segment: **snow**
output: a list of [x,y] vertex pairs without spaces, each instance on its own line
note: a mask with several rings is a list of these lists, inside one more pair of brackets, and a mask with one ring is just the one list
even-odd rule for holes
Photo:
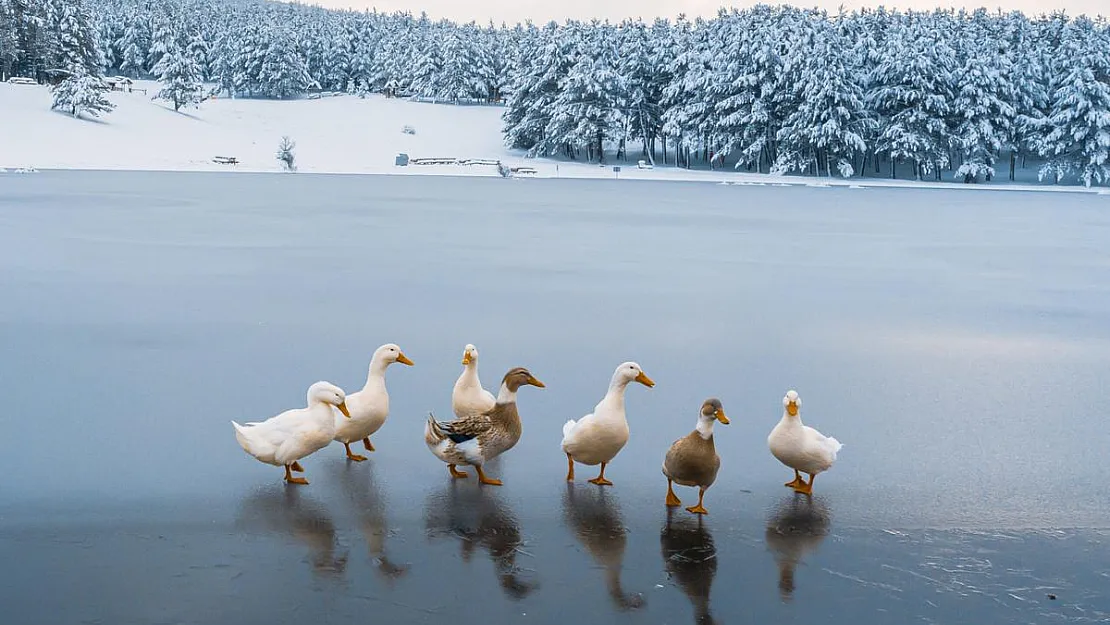
[[[526,157],[524,151],[508,149],[502,141],[502,107],[433,104],[375,95],[360,98],[351,94],[317,99],[271,100],[216,98],[176,114],[167,103],[150,99],[161,87],[155,82],[138,80],[132,93],[113,91],[106,95],[116,106],[112,113],[97,119],[79,118],[50,110],[51,94],[45,86],[0,84],[0,110],[4,111],[5,133],[0,145],[0,168],[277,172],[284,170],[274,155],[284,134],[297,143],[297,171],[305,173],[499,176],[496,167],[480,165],[393,165],[398,152],[413,158],[497,159],[511,167],[533,167],[537,172],[529,177],[602,178],[632,180],[709,181],[716,183],[798,185],[817,187],[930,187],[971,190],[1000,189],[1098,193],[1082,187],[994,183],[973,185],[876,179],[837,179],[741,173],[730,170],[690,170],[657,164],[654,169],[637,169],[638,149],[629,148],[629,161],[611,161],[606,165]],[[214,156],[233,156],[240,162],[234,166],[213,163]],[[407,125],[419,129],[415,135],[402,132]],[[612,172],[613,164],[622,167],[619,174]]]

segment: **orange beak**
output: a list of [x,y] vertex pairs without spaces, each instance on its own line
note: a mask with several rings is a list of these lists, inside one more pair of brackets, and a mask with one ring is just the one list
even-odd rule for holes
[[348,418],[352,418],[344,401],[338,405],[338,408],[343,415]]
[[716,411],[715,415],[718,421],[726,425],[730,423],[730,421],[725,414],[725,413],[722,409]]
[[649,378],[642,370],[634,380],[650,388],[654,386],[655,382],[650,378]]
[[797,416],[798,412],[798,405],[794,402],[789,402],[787,406],[787,411],[790,416]]
[[397,361],[399,363],[410,366],[414,365],[413,361],[412,361],[402,353],[398,354]]
[[462,364],[465,365],[469,365],[471,361],[470,351],[466,351],[468,352],[465,352],[462,360]]
[[541,388],[545,388],[545,384],[533,376],[530,376],[528,380],[528,384]]

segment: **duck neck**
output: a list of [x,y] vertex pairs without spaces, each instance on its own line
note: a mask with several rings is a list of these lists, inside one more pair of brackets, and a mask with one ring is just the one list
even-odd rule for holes
[[611,407],[623,410],[624,408],[625,391],[629,382],[619,378],[614,378],[611,382],[609,388],[603,401],[609,404]]
[[784,409],[782,418],[781,422],[787,425],[795,427],[801,425],[801,420],[799,415],[791,416],[788,411]]
[[374,389],[376,388],[380,389],[385,387],[385,372],[388,364],[376,358],[371,361],[366,382],[364,386],[364,390]]
[[714,424],[716,419],[714,418],[699,417],[698,421],[696,425],[696,430],[703,440],[712,440]]
[[460,386],[468,388],[473,387],[480,387],[480,381],[477,369],[476,362],[472,361],[469,364],[465,365],[464,370],[459,380]]
[[503,382],[500,388],[496,401],[499,404],[515,403],[516,401],[517,389],[511,388],[507,383]]

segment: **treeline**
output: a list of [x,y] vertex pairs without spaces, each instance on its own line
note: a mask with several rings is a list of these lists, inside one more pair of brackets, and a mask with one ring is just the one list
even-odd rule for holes
[[1021,13],[864,11],[832,15],[814,10],[766,6],[721,13],[713,19],[610,23],[569,21],[563,24],[499,26],[433,21],[422,15],[335,11],[301,5],[245,0],[0,0],[0,73],[49,80],[53,70],[77,63],[93,71],[149,77],[171,49],[181,84],[191,84],[193,71],[224,93],[241,97],[285,98],[316,90],[415,96],[448,101],[505,102],[504,133],[506,144],[532,153],[602,161],[610,154],[625,159],[630,148],[646,159],[689,166],[699,163],[756,171],[851,176],[866,172],[939,179],[946,174],[964,181],[990,179],[1002,167],[1010,177],[1030,158],[1048,180],[1101,184],[1110,179],[1110,28],[1105,20],[1054,14],[1030,19]]

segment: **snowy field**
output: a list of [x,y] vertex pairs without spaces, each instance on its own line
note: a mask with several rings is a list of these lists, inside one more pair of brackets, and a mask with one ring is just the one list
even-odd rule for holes
[[[283,134],[296,141],[296,161],[299,172],[349,174],[424,174],[498,176],[496,169],[488,165],[393,165],[398,152],[414,158],[498,159],[511,167],[532,167],[536,177],[603,178],[709,181],[738,184],[766,184],[925,187],[960,189],[1021,189],[1110,194],[1106,189],[1048,185],[1029,180],[1032,171],[1022,171],[1026,177],[1019,185],[1004,181],[971,185],[874,178],[836,179],[739,173],[729,169],[712,171],[659,166],[650,171],[636,168],[638,150],[629,148],[630,161],[612,161],[605,167],[587,163],[525,158],[524,153],[506,148],[501,139],[500,106],[456,106],[414,102],[375,95],[362,99],[351,95],[284,101],[218,98],[177,114],[163,102],[150,99],[159,87],[156,82],[138,81],[136,86],[147,91],[109,93],[117,109],[100,119],[77,119],[50,109],[51,96],[47,86],[0,84],[0,108],[5,120],[4,138],[0,141],[0,167],[7,168],[275,172],[282,169],[274,154]],[[239,164],[225,165],[212,161],[215,156],[234,156]],[[404,126],[412,126],[416,134],[403,133]],[[612,171],[613,164],[622,166],[619,175]]]

